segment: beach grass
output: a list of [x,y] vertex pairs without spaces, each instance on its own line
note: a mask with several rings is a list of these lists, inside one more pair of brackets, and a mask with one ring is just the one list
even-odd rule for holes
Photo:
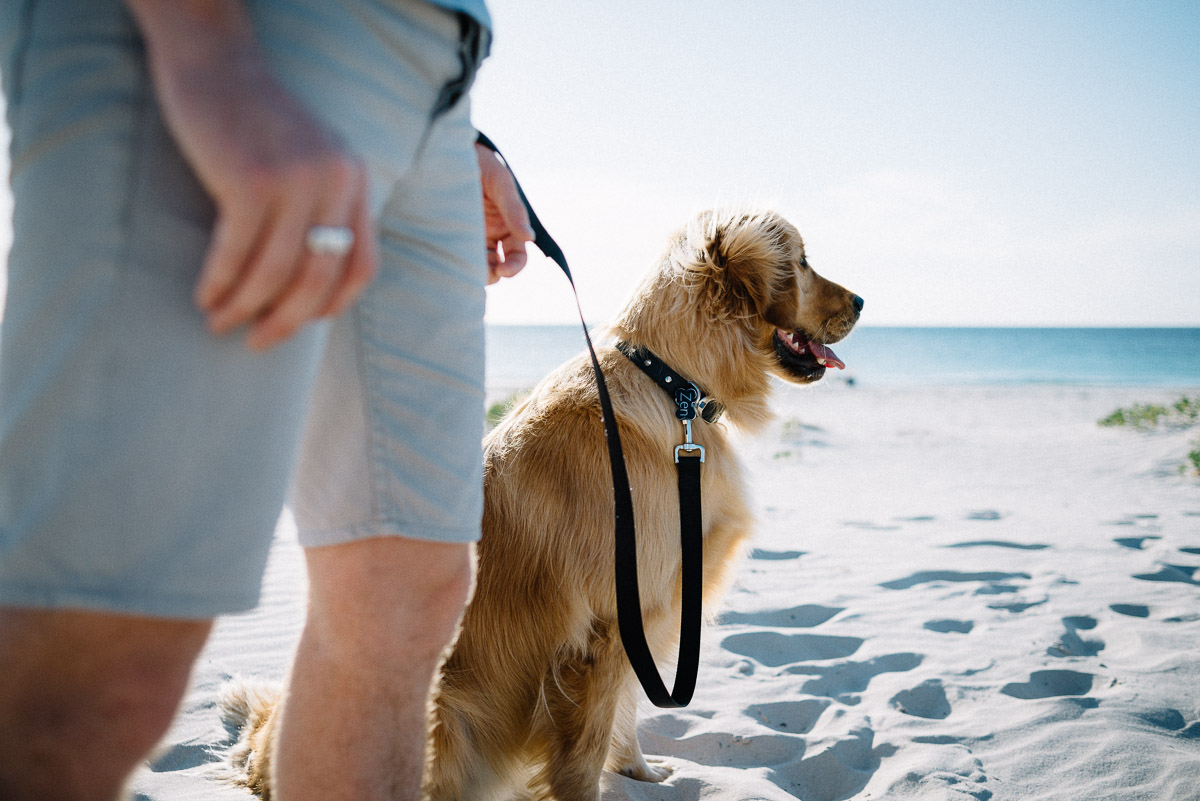
[[529,394],[529,390],[518,390],[489,405],[485,414],[486,429],[490,430],[498,425],[503,418]]
[[[1170,405],[1154,404],[1135,404],[1131,406],[1119,408],[1100,420],[1098,424],[1108,427],[1128,427],[1144,431],[1148,431],[1162,426],[1175,429],[1188,428],[1200,424],[1200,399],[1183,396]],[[1189,471],[1194,475],[1200,476],[1200,437],[1194,443],[1196,447],[1188,452],[1185,463],[1180,465],[1180,471],[1185,473]]]
[[1156,428],[1161,424],[1173,427],[1189,427],[1200,422],[1200,399],[1194,399],[1183,395],[1181,398],[1169,406],[1158,404],[1135,404],[1131,406],[1118,408],[1109,415],[1099,421],[1100,425],[1109,427],[1126,426],[1142,430]]

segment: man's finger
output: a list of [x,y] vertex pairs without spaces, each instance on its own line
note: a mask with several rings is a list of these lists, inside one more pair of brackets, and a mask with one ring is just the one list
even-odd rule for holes
[[254,324],[247,338],[247,346],[255,350],[265,350],[289,338],[304,324],[315,316],[315,311],[325,304],[337,281],[344,258],[330,254],[309,254],[304,260],[296,278],[271,308]]
[[243,276],[222,301],[208,313],[208,326],[214,333],[223,334],[258,317],[272,305],[297,274],[304,247],[304,238],[313,210],[307,206],[288,206],[268,224],[263,246],[251,256]]
[[510,236],[519,239],[522,243],[534,240],[534,233],[531,226],[529,216],[511,175],[505,169],[493,177],[487,199],[491,201],[498,212]]
[[499,269],[501,275],[507,277],[513,277],[522,270],[526,264],[528,257],[525,246],[529,240],[518,234],[514,234],[504,238],[501,243],[503,250],[504,257]]
[[220,216],[216,222],[208,250],[194,292],[194,301],[202,312],[209,313],[225,299],[241,277],[261,232],[265,217],[261,206],[251,205],[237,213]]

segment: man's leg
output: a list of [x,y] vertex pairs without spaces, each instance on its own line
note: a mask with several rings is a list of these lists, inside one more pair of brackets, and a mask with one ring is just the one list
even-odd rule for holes
[[109,801],[117,798],[128,776],[164,734],[186,688],[191,667],[211,628],[211,621],[165,620],[71,610],[35,610],[0,607],[0,666],[4,666],[0,694],[0,797],[8,801]]
[[310,595],[307,621],[297,652],[282,709],[275,761],[275,794],[280,801],[407,801],[418,798],[424,754],[426,714],[431,680],[445,646],[453,635],[470,591],[472,572],[471,546],[389,537],[307,549]]

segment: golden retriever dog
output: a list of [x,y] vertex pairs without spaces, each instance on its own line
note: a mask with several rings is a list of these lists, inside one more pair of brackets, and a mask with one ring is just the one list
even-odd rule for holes
[[[662,781],[670,771],[646,762],[636,735],[637,684],[618,635],[613,558],[613,496],[604,434],[591,362],[585,353],[552,373],[485,438],[485,506],[475,591],[440,673],[431,708],[424,793],[432,801],[481,801],[508,798],[596,801],[605,768],[645,781]],[[772,212],[707,212],[680,230],[608,331],[613,340],[648,349],[726,408],[721,422],[693,421],[693,439],[707,450],[702,472],[705,606],[710,614],[726,587],[752,525],[739,463],[729,441],[725,421],[744,429],[760,428],[770,417],[768,401],[772,375],[801,385],[821,379],[827,365],[842,366],[828,346],[846,336],[858,319],[863,300],[817,274],[808,263],[800,234],[787,220]],[[647,639],[659,663],[672,659],[678,638],[681,594],[678,495],[673,450],[684,438],[671,397],[614,346],[597,350],[620,427],[635,510],[642,612]],[[250,787],[269,799],[271,734],[276,694],[241,684],[226,694],[225,709],[245,730],[232,756]]]

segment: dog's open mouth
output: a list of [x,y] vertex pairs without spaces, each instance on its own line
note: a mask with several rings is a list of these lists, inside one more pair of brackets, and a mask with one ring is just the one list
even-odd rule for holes
[[788,331],[777,328],[774,339],[774,348],[781,364],[789,370],[801,376],[815,378],[820,376],[827,367],[845,370],[845,365],[828,346],[813,341],[800,331]]

